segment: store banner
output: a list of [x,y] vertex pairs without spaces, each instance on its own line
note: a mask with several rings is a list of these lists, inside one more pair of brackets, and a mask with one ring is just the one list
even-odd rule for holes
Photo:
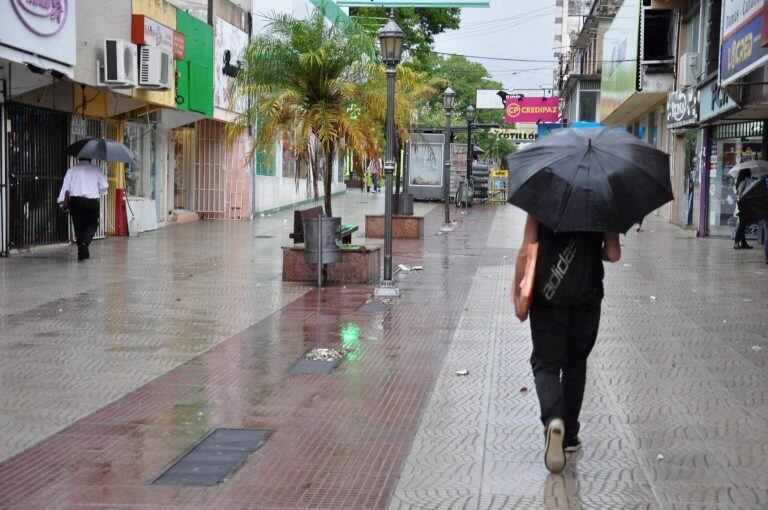
[[699,96],[698,89],[694,86],[688,86],[668,94],[666,109],[666,120],[668,128],[679,128],[687,126],[694,125],[698,122],[699,108]]
[[736,103],[731,99],[715,78],[700,87],[699,92],[700,96],[699,117],[699,121],[703,122],[707,120],[737,107]]
[[76,62],[76,0],[43,1],[39,0],[10,0],[4,2],[0,15],[0,57],[20,63],[31,63],[45,69],[56,69],[70,77],[73,77],[73,68]]
[[241,68],[241,61],[249,42],[248,34],[218,16],[215,21],[214,58],[214,105],[219,108],[241,113],[245,112],[247,105],[245,98],[241,98],[236,104],[232,104],[232,86]]
[[559,99],[556,97],[523,97],[521,100],[516,97],[508,97],[505,103],[505,119],[507,124],[518,123],[548,123],[557,122],[559,117],[558,112],[558,107]]
[[639,39],[641,6],[639,0],[625,0],[618,11],[604,37],[600,105],[600,117],[601,122],[611,115],[616,109],[636,92],[638,87],[638,77]]
[[762,37],[763,19],[765,15],[765,9],[763,0],[724,0],[722,15],[722,32],[720,63],[720,77],[722,85],[728,85],[747,74],[768,61],[768,47],[762,47]]
[[132,42],[139,45],[145,45],[161,49],[173,55],[176,60],[184,60],[185,50],[185,36],[177,32],[171,28],[145,15],[132,15]]
[[537,128],[530,128],[526,129],[520,128],[511,128],[507,129],[497,128],[490,128],[489,133],[494,136],[516,142],[528,142],[538,140],[538,132]]

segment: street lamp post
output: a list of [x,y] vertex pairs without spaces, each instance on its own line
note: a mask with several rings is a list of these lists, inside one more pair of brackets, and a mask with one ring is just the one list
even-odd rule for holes
[[466,205],[470,207],[473,203],[474,195],[474,191],[472,183],[472,165],[473,153],[472,132],[472,128],[475,118],[475,108],[470,104],[465,111],[467,122],[468,145],[467,154],[467,190]]
[[392,280],[392,228],[393,218],[392,214],[393,178],[395,167],[394,153],[395,133],[394,115],[395,91],[395,79],[398,65],[401,59],[403,50],[404,34],[402,30],[394,20],[394,15],[391,13],[389,21],[378,33],[382,61],[386,66],[387,95],[386,134],[386,159],[384,167],[385,175],[385,228],[383,277],[379,287],[375,291],[375,296],[386,297],[399,297],[399,290]]
[[450,153],[451,131],[451,117],[455,102],[455,93],[450,86],[444,91],[443,98],[443,103],[446,115],[446,124],[444,150],[443,190],[444,206],[444,223],[441,229],[442,232],[453,232],[453,226],[450,221],[450,209],[449,205],[450,185]]

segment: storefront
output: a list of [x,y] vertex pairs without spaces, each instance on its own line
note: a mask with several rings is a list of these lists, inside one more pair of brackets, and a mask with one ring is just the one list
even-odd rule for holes
[[707,177],[707,235],[724,236],[731,236],[737,199],[734,188],[734,179],[727,173],[733,166],[743,161],[759,159],[764,159],[765,146],[763,138],[764,128],[764,121],[752,121],[740,123],[730,124],[709,127],[707,150],[709,173]]
[[699,201],[696,194],[696,171],[699,167],[698,158],[700,144],[698,124],[699,116],[699,92],[697,88],[692,86],[682,88],[668,95],[666,107],[666,118],[667,126],[672,132],[674,136],[673,148],[672,179],[674,194],[676,198],[671,220],[678,225],[686,227],[694,225],[695,217],[694,212],[698,205]]

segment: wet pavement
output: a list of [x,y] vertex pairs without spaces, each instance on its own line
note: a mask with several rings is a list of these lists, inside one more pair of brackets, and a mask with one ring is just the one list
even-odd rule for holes
[[[290,210],[251,222],[202,222],[165,229],[133,239],[111,239],[95,244],[89,264],[76,264],[71,250],[58,248],[0,261],[0,459],[0,508],[82,508],[86,507],[319,509],[600,508],[764,508],[768,503],[768,372],[768,269],[758,252],[733,252],[726,240],[695,240],[679,229],[649,218],[646,232],[627,235],[624,260],[608,268],[602,329],[591,363],[583,416],[583,452],[571,456],[563,476],[548,475],[541,460],[541,434],[530,368],[528,331],[510,313],[508,296],[522,216],[510,206],[477,207],[464,214],[453,236],[435,236],[442,222],[442,208],[417,203],[427,216],[425,240],[395,242],[395,264],[423,265],[425,270],[397,276],[403,297],[378,307],[366,306],[372,286],[339,286],[322,289],[280,282],[280,248],[293,222]],[[225,483],[215,487],[169,487],[150,483],[215,427],[267,429],[273,434]],[[288,371],[310,348],[342,347],[350,354],[331,374],[293,374]],[[380,197],[352,192],[333,201],[345,224],[384,207]]]

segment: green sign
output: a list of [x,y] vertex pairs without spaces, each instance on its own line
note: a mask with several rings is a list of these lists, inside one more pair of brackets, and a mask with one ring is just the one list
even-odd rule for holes
[[490,2],[487,0],[459,0],[455,1],[435,0],[340,0],[336,0],[337,5],[344,7],[490,7]]
[[638,79],[639,37],[641,6],[639,0],[625,0],[605,34],[603,48],[600,111],[601,122],[613,113],[621,104],[632,96],[637,90]]

